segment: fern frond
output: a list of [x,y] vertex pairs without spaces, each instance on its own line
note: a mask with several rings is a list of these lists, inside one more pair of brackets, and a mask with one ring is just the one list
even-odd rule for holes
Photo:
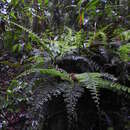
[[76,106],[78,102],[78,100],[81,96],[84,91],[83,88],[76,85],[77,86],[71,87],[73,86],[68,87],[68,85],[63,93],[64,100],[66,104],[67,113],[68,115],[67,114],[69,126],[69,128],[73,127],[71,125],[75,123],[76,121],[77,123],[77,113],[75,109],[76,109]]
[[59,77],[63,80],[67,80],[68,81],[73,82],[70,77],[69,74],[65,73],[66,72],[61,72],[55,69],[47,69],[37,68],[34,68],[27,70],[19,75],[20,76],[15,77],[18,79],[18,78],[22,78],[23,77],[31,74],[34,73],[44,74],[55,77]]
[[128,43],[128,44],[120,46],[119,51],[120,58],[124,61],[129,62],[130,62],[130,55],[129,57],[130,53],[130,43]]
[[87,47],[91,47],[89,46],[96,40],[100,38],[101,38],[100,42],[101,40],[105,46],[107,42],[107,37],[104,31],[102,30],[100,30],[95,33],[92,33],[92,34],[88,40]]
[[130,30],[129,30],[122,32],[120,35],[121,40],[125,40],[126,41],[130,40]]
[[[53,76],[49,78],[47,77],[46,76],[44,80],[43,78],[43,81],[38,82],[38,86],[42,86],[41,87],[37,87],[34,91],[33,98],[32,96],[33,101],[30,101],[34,104],[31,109],[31,113],[35,113],[33,115],[33,119],[37,122],[37,126],[35,126],[35,130],[37,128],[38,130],[38,127],[41,121],[42,121],[42,123],[46,120],[48,115],[46,111],[48,102],[50,102],[52,99],[52,97],[56,97],[59,95],[63,95],[64,102],[66,103],[66,107],[69,127],[70,129],[74,123],[75,122],[77,121],[77,117],[76,106],[78,102],[78,100],[81,96],[84,91],[84,90],[82,87],[78,86],[78,84],[74,86],[73,85],[71,82],[68,82],[69,78],[68,80],[69,77],[64,76],[63,74],[58,71],[60,73],[57,73],[57,71],[53,69],[42,69],[42,71],[41,71],[41,68],[38,72],[40,71],[42,72],[42,74]],[[56,81],[54,77],[57,77],[57,76],[62,77],[60,78],[64,80],[64,82],[62,81],[58,83]],[[22,76],[26,76],[26,72],[25,74],[20,75]],[[32,72],[36,72],[37,71],[30,71]],[[36,95],[38,96],[35,96]]]
[[117,82],[117,77],[116,79],[113,75],[106,73],[102,73],[101,75],[101,79],[102,78],[105,80],[112,81],[113,82]]
[[99,85],[96,79],[96,76],[98,76],[98,73],[94,73],[94,75],[91,75],[91,73],[84,73],[82,74],[76,74],[75,76],[78,80],[80,84],[81,82],[81,86],[82,85],[86,88],[91,92],[92,98],[93,98],[97,108],[98,112],[100,112],[100,107],[99,106],[100,102],[99,99],[100,101],[99,97],[98,86]]
[[[116,82],[114,82],[118,80],[112,76],[110,77],[110,74],[109,77],[109,81],[108,79],[103,79],[104,77],[108,77],[104,75],[108,75],[108,74],[94,73],[83,73],[81,74],[76,74],[75,76],[79,82],[80,83],[84,86],[86,87],[86,85],[88,89],[91,88],[89,89],[93,88],[94,85],[91,81],[95,82],[96,84],[95,86],[100,89],[101,88],[112,90],[112,91],[123,92],[127,94],[128,93],[129,95],[130,91],[130,88],[126,86],[120,84]],[[110,80],[112,77],[112,81],[110,81]]]
[[91,89],[89,89],[91,95],[93,100],[94,100],[95,103],[98,111],[99,114],[101,110],[100,109],[100,97],[99,99],[100,94],[99,93],[98,88],[94,87]]
[[[55,80],[51,78],[47,80],[40,83],[39,86],[34,92],[31,102],[32,105],[30,110],[29,111],[30,117],[33,119],[32,123],[32,128],[35,130],[37,130],[40,128],[38,127],[43,125],[45,120],[47,120],[48,116],[49,116],[48,109],[48,104],[51,100],[52,102],[52,98],[61,95],[65,89],[68,84],[69,83],[59,83],[59,84],[54,81],[52,83],[52,80]],[[36,122],[35,125],[35,128],[33,125],[34,125],[33,123]]]
[[129,93],[130,95],[130,88],[126,86],[120,84],[116,82],[118,80],[113,76],[108,74],[94,73],[84,73],[80,74],[76,74],[75,76],[79,82],[80,85],[90,90],[92,97],[94,100],[94,101],[96,104],[98,110],[100,113],[100,104],[98,103],[100,103],[99,99],[100,101],[99,94],[98,95],[99,91],[98,89],[109,89],[109,90],[118,92],[120,94],[124,93],[128,95]]

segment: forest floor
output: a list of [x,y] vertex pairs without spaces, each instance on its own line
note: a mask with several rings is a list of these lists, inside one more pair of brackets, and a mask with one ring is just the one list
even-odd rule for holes
[[[2,121],[2,119],[7,121],[8,127],[7,126],[6,130],[16,130],[13,126],[18,124],[20,123],[22,118],[23,118],[24,115],[25,117],[25,111],[24,106],[26,104],[23,104],[23,106],[18,106],[18,108],[22,109],[17,112],[9,111],[8,112],[8,107],[5,105],[8,105],[8,101],[7,97],[8,99],[7,92],[8,88],[12,80],[16,78],[16,77],[23,69],[23,67],[21,63],[20,65],[20,60],[18,60],[13,56],[12,56],[6,51],[2,51],[4,50],[0,51],[0,97],[3,97],[0,99],[2,103],[0,103],[0,108],[3,108],[0,111],[0,122]],[[0,123],[0,130],[3,127],[1,123]],[[15,107],[13,105],[13,103],[11,107]]]

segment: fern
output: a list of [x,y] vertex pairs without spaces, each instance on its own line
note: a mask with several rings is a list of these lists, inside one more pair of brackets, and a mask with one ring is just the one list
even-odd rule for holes
[[[126,86],[120,84],[116,82],[114,82],[118,80],[112,76],[110,77],[111,76],[107,74],[95,73],[83,73],[81,74],[76,74],[75,76],[80,83],[84,86],[89,89],[92,89],[96,87],[100,89],[100,88],[112,90],[112,91],[123,92],[129,94],[130,92],[130,88]],[[104,78],[108,77],[107,78],[109,79],[102,79]],[[110,79],[111,77],[112,81],[110,81]],[[94,83],[91,82],[93,81]],[[95,86],[94,84],[95,82]]]
[[98,89],[98,83],[96,78],[96,74],[94,72],[94,75],[91,75],[91,72],[90,74],[88,73],[84,73],[82,74],[76,74],[75,76],[81,85],[88,89],[91,93],[92,97],[93,98],[95,103],[96,103],[96,106],[99,113],[100,111],[100,110],[99,103],[100,105],[99,97],[99,93],[97,89]]
[[[43,124],[46,119],[47,119],[48,115],[47,110],[48,106],[48,102],[50,102],[51,101],[53,96],[57,97],[58,95],[62,95],[63,93],[63,97],[66,104],[66,108],[68,115],[68,121],[70,128],[74,121],[77,121],[76,110],[75,110],[78,100],[82,94],[83,90],[84,89],[80,87],[76,85],[77,86],[73,86],[73,83],[70,77],[67,73],[58,71],[54,69],[44,69],[34,68],[29,70],[28,70],[19,75],[16,79],[22,80],[22,82],[27,82],[23,79],[28,80],[25,78],[29,75],[31,75],[34,77],[31,77],[30,84],[32,86],[37,86],[34,88],[33,95],[30,99],[30,103],[32,104],[30,110],[28,117],[33,119],[32,120],[31,129],[39,129],[40,124],[41,120]],[[19,83],[20,82],[16,81],[18,84],[12,82],[13,84],[11,85],[16,87],[9,87],[8,92],[10,92],[12,88],[13,88],[13,93],[16,88],[19,88]],[[58,77],[62,80],[57,82],[57,81],[56,77]],[[33,76],[33,73],[36,73],[40,76]],[[26,87],[24,86],[23,88],[26,88],[27,86]],[[27,85],[27,83],[25,84]],[[30,87],[29,85],[28,87]]]
[[[65,103],[66,103],[66,107],[68,122],[68,129],[71,129],[75,123],[76,123],[78,119],[76,110],[76,106],[78,102],[78,100],[82,95],[82,94],[84,91],[84,89],[78,85],[78,84],[73,87],[73,85],[67,82],[63,82],[58,83],[52,78],[48,78],[45,82],[45,80],[41,82],[41,80],[39,86],[42,86],[35,89],[33,99],[31,102],[33,102],[34,105],[32,106],[30,114],[31,114],[31,117],[35,120],[31,123],[37,122],[35,127],[33,126],[32,128],[36,129],[34,130],[38,129],[39,126],[41,126],[40,123],[41,121],[44,124],[45,121],[48,117],[49,116],[46,110],[49,106],[46,104],[51,101],[53,96],[57,97],[58,95],[62,95]],[[33,112],[33,116],[32,114]],[[38,96],[35,96],[36,95]]]
[[[29,114],[26,116],[32,119],[31,126],[30,124],[30,129],[35,129],[33,130],[40,129],[39,127],[41,126],[40,124],[41,120],[43,124],[44,122],[47,118],[49,116],[47,112],[48,104],[52,99],[52,97],[56,97],[66,91],[64,94],[64,96],[68,94],[68,98],[69,100],[69,95],[71,100],[71,94],[65,90],[67,90],[68,89],[66,88],[70,86],[70,83],[72,88],[73,87],[71,78],[70,77],[67,73],[58,71],[54,69],[44,69],[34,68],[24,72],[17,77],[16,76],[16,80],[13,80],[10,87],[9,87],[7,91],[8,93],[8,98],[16,95],[12,94],[17,92],[19,92],[15,90],[31,88],[33,89],[31,90],[33,94],[29,99],[28,101],[31,102],[28,104],[31,104],[31,108],[29,110]],[[74,105],[73,104],[72,107],[72,111],[74,107]],[[33,75],[33,73],[36,74],[38,75]],[[27,77],[30,75],[32,77]],[[73,100],[72,101],[77,101],[75,100],[77,99]],[[29,83],[28,85],[28,81],[29,79]],[[70,108],[67,110],[70,110],[71,112]],[[25,96],[23,95],[22,95],[20,96]],[[68,102],[66,103],[70,103],[70,102]],[[21,84],[22,82],[22,86]],[[67,105],[69,104],[65,104]],[[71,102],[72,103],[74,102]]]
[[94,33],[89,33],[91,34],[89,40],[88,38],[88,42],[86,46],[89,47],[94,43],[94,41],[101,38],[102,39],[98,41],[104,42],[103,43],[103,45],[106,45],[107,41],[107,37],[105,33],[103,32],[105,31],[100,30]]
[[[100,105],[100,89],[108,89],[114,91],[129,93],[130,93],[130,89],[128,87],[121,85],[117,83],[117,79],[111,75],[107,74],[95,73],[89,73],[75,74],[74,76],[78,82],[79,83],[72,81],[72,80],[69,75],[70,74],[60,72],[54,69],[44,69],[34,68],[24,72],[15,79],[19,79],[27,77],[28,75],[32,75],[33,73],[37,73],[39,76],[30,79],[30,86],[32,81],[33,82],[34,82],[33,86],[36,86],[34,90],[33,89],[33,94],[30,98],[31,107],[29,110],[29,114],[28,116],[33,119],[32,120],[30,128],[36,130],[41,129],[41,127],[47,119],[49,115],[48,110],[49,105],[48,103],[53,100],[53,97],[58,97],[59,95],[62,96],[66,105],[66,108],[69,126],[67,127],[70,129],[74,127],[73,125],[78,121],[77,113],[76,108],[79,98],[81,97],[84,92],[84,88],[90,91],[91,96],[95,103],[98,111],[99,117],[101,112]],[[60,80],[56,78],[59,76]],[[16,83],[15,86],[16,88]]]
[[[48,113],[48,105],[49,101],[51,101],[53,96],[58,97],[59,94],[60,96],[65,89],[67,87],[65,86],[69,83],[63,83],[65,84],[61,83],[58,84],[54,81],[52,82],[53,79],[51,77],[49,84],[48,81],[50,80],[44,81],[43,81],[38,85],[42,87],[39,87],[35,90],[32,98],[34,100],[31,100],[31,105],[33,101],[33,104],[30,110],[29,114],[30,114],[29,116],[33,119],[31,128],[35,130],[39,129],[39,127],[43,125],[45,121],[48,117],[49,116]],[[33,126],[33,122],[37,122],[36,123],[35,127]],[[42,123],[41,125],[39,124]]]
[[78,100],[81,96],[84,91],[83,88],[78,85],[73,86],[75,87],[70,86],[70,87],[67,86],[63,93],[63,97],[66,104],[67,113],[68,115],[67,114],[69,125],[69,129],[73,127],[71,125],[76,123],[78,119],[77,114],[75,108],[76,110],[76,107]]
[[48,42],[50,43],[52,41],[48,41],[50,40],[40,38],[38,35],[33,32],[31,32],[33,31],[29,29],[24,27],[24,26],[17,24],[16,22],[10,21],[5,18],[4,19],[5,21],[10,23],[10,24],[14,25],[18,27],[24,31],[30,34],[31,38],[34,38],[40,46],[41,46],[50,54],[51,58],[53,58],[52,55],[52,53],[50,49],[45,43],[49,43]]
[[126,62],[130,62],[130,43],[128,43],[128,44],[120,46],[119,50],[119,54],[121,59]]
[[[67,27],[65,27],[65,32],[57,39],[59,40],[51,40],[51,44],[53,48],[51,49],[54,51],[57,50],[58,54],[56,55],[60,56],[64,56],[67,52],[69,52],[78,48],[79,49],[82,45],[82,41],[85,40],[81,37],[81,35],[82,37],[81,32],[77,32],[77,33],[73,31],[71,31],[73,30]],[[54,49],[55,46],[55,50]]]
[[122,32],[120,35],[121,40],[125,40],[126,41],[130,40],[130,30],[129,30]]
[[61,72],[55,69],[45,69],[37,68],[33,68],[28,70],[27,70],[19,75],[20,76],[15,77],[18,79],[18,78],[22,78],[23,77],[31,74],[34,73],[44,74],[49,75],[55,77],[59,77],[63,80],[66,80],[72,82],[71,78],[70,78],[69,74],[65,73],[66,72]]
[[[100,105],[99,107],[100,102],[99,95],[99,90],[97,89],[104,87],[102,88],[106,88],[102,85],[109,85],[113,82],[109,82],[109,79],[102,79],[105,77],[105,78],[109,76],[108,75],[102,74],[102,75],[98,73],[85,73],[83,74],[77,74],[74,76],[78,79],[79,83],[79,86],[78,84],[74,87],[72,87],[72,85],[64,82],[56,85],[55,81],[53,81],[53,85],[48,85],[51,87],[45,87],[48,83],[49,81],[46,82],[46,84],[44,83],[42,91],[40,93],[42,94],[36,93],[36,94],[42,96],[39,96],[38,95],[38,100],[35,99],[36,104],[33,108],[39,110],[35,113],[37,113],[40,109],[41,111],[38,117],[40,117],[40,115],[45,115],[42,113],[44,106],[45,108],[44,104],[51,100],[52,100],[52,95],[61,95],[63,92],[63,97],[66,104],[67,113],[68,121],[70,125],[69,128],[71,128],[73,123],[77,121],[77,114],[75,109],[77,104],[78,100],[81,96],[84,91],[84,89],[80,86],[85,86],[90,92],[98,110],[98,113],[100,113]],[[40,104],[38,103],[39,97],[42,99],[42,104],[40,101]],[[113,85],[112,83],[112,87],[116,87]],[[44,118],[42,118],[37,119],[40,120]],[[114,79],[113,78],[114,77],[110,78],[110,79]],[[58,92],[58,94],[55,93]],[[116,80],[112,80],[114,81]]]
[[102,79],[114,82],[117,82],[117,77],[116,79],[113,75],[106,73],[102,73],[101,76]]
[[[47,77],[48,78],[46,82],[46,78],[46,77],[42,77],[33,79],[32,77],[32,79],[35,84],[34,83],[35,87],[38,83],[38,86],[42,86],[43,83],[43,87],[38,88],[35,88],[34,95],[37,95],[37,98],[33,97],[34,101],[33,100],[34,105],[31,110],[34,114],[32,118],[36,120],[33,121],[33,128],[37,129],[35,128],[39,127],[37,125],[34,127],[34,121],[35,123],[35,124],[39,124],[41,120],[44,121],[46,117],[47,116],[45,111],[46,109],[45,104],[50,101],[52,100],[52,96],[57,96],[62,94],[63,92],[63,97],[66,104],[66,107],[68,115],[68,123],[71,125],[69,126],[70,128],[74,121],[77,121],[76,110],[75,112],[76,105],[78,101],[78,100],[82,94],[83,90],[84,89],[80,87],[76,85],[77,86],[73,86],[73,82],[68,74],[64,72],[64,73],[56,70],[54,69],[43,69],[35,68],[26,71],[19,75],[16,79],[19,79],[23,77],[25,78],[26,76],[34,73],[38,73],[38,75],[48,75],[55,78],[58,77],[62,80],[64,80],[64,82],[63,83],[61,83],[57,84],[55,80],[53,82],[53,78],[51,78],[51,84],[49,81],[49,77]],[[70,82],[69,84],[65,82],[65,81],[69,81]],[[40,89],[42,88],[42,90]],[[40,80],[41,79],[43,80]]]

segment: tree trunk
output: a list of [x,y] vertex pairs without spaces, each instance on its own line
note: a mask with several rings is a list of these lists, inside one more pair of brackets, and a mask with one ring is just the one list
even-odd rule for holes
[[[33,16],[33,23],[32,28],[33,32],[38,33],[38,17],[37,16]],[[35,0],[33,2],[33,8],[34,8],[36,13],[34,14],[37,15],[38,13],[38,2],[39,1]]]
[[0,38],[0,50],[4,48],[3,40]]
[[[25,27],[27,28],[31,28],[28,26],[30,25],[30,21],[28,16],[26,14],[24,22],[25,23]],[[28,33],[26,32],[24,32],[25,39],[25,43],[28,43]],[[29,0],[24,0],[25,5],[28,4],[29,4]]]

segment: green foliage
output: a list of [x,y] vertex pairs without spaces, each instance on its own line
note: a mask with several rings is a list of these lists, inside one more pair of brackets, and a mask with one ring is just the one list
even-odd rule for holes
[[42,47],[43,45],[43,48],[47,50],[47,51],[51,53],[47,46],[45,45],[44,40],[39,37],[39,36],[28,29],[14,22],[10,21],[9,20],[10,23],[16,26],[29,33],[31,37],[31,38],[35,39],[37,43],[39,43]]
[[[59,89],[57,90],[56,88],[55,90],[53,89],[54,92],[52,93],[47,92],[47,89],[46,92],[50,95],[48,98],[50,99],[46,100],[47,102],[53,99],[49,98],[55,91],[60,91],[59,93],[60,95],[63,91],[64,95],[63,96],[65,103],[67,103],[66,108],[67,106],[67,111],[68,115],[67,116],[70,124],[71,126],[72,120],[75,120],[76,118],[75,108],[78,101],[78,98],[82,95],[83,91],[84,90],[80,90],[80,88],[84,87],[89,90],[92,96],[92,98],[96,104],[97,109],[100,114],[100,97],[99,99],[100,88],[107,89],[114,91],[117,90],[115,91],[121,92],[121,91],[126,93],[130,93],[130,91],[128,87],[122,86],[121,85],[117,83],[113,83],[112,81],[105,80],[104,81],[103,76],[105,77],[109,76],[107,74],[93,73],[86,73],[82,74],[76,74],[75,76],[76,78],[79,82],[79,87],[77,87],[75,86],[74,88],[72,87],[68,84],[64,83],[63,87],[61,84],[61,90]],[[111,78],[114,80],[116,80],[112,75]],[[43,108],[45,104],[41,106],[43,111]],[[47,98],[45,94],[44,96],[46,97]],[[38,107],[39,109],[41,108],[39,107]],[[41,118],[40,122],[42,120]],[[110,74],[109,77],[110,78]],[[43,114],[42,116],[44,116]]]
[[15,52],[20,53],[20,52],[22,48],[23,47],[19,44],[17,44],[13,46],[12,51]]
[[126,41],[130,40],[130,30],[129,30],[122,32],[120,35],[121,40],[125,40]]
[[[93,89],[96,88],[101,89],[99,88],[109,89],[113,91],[128,93],[130,93],[130,88],[126,86],[124,86],[118,83],[116,83],[117,79],[111,75],[104,74],[98,73],[84,73],[82,74],[77,74],[75,75],[79,82],[84,86],[89,89]],[[112,80],[110,80],[104,79],[102,78],[108,78]]]
[[[16,78],[18,80],[13,80],[11,84],[11,85],[7,91],[8,95],[8,98],[14,97],[13,98],[17,97],[17,95],[13,95],[17,92],[26,88],[26,90],[31,92],[33,94],[31,98],[33,97],[33,102],[34,104],[31,110],[31,116],[38,124],[32,129],[38,129],[40,124],[39,123],[45,121],[46,113],[44,110],[47,109],[45,104],[46,104],[50,101],[51,101],[53,96],[63,95],[64,102],[66,103],[67,115],[70,126],[69,126],[70,128],[74,120],[76,121],[77,119],[76,106],[78,102],[78,100],[82,95],[85,91],[84,92],[85,89],[90,91],[91,97],[94,101],[96,104],[97,109],[100,116],[101,109],[100,106],[100,89],[107,89],[109,90],[118,92],[119,94],[123,93],[128,94],[130,93],[130,88],[129,88],[118,83],[117,82],[117,78],[109,74],[101,73],[90,73],[74,74],[75,79],[73,82],[69,74],[65,72],[61,72],[54,69],[47,69],[33,68],[31,69],[26,71],[21,74]],[[29,101],[27,94],[25,95],[20,94],[19,96],[18,94],[18,102],[21,101]],[[28,84],[26,80],[29,75],[31,76],[31,80],[29,84]],[[35,93],[37,94],[38,92],[42,93],[36,96]],[[61,78],[59,79],[57,84],[56,78]]]
[[[88,2],[83,0],[74,1],[67,0],[63,1],[59,0],[43,0],[38,0],[35,4],[33,0],[28,1],[20,0],[22,1],[11,0],[6,6],[6,0],[2,0],[4,6],[0,6],[0,20],[2,19],[5,23],[4,28],[0,22],[0,35],[2,32],[2,39],[4,42],[4,48],[9,50],[10,53],[14,53],[23,56],[26,52],[27,57],[21,64],[22,58],[19,64],[13,64],[7,61],[0,61],[4,65],[15,68],[20,68],[23,64],[23,68],[27,68],[27,69],[12,80],[8,87],[5,95],[6,99],[0,99],[6,101],[2,105],[10,111],[15,113],[15,109],[18,109],[18,105],[22,103],[32,105],[29,111],[36,121],[44,123],[46,119],[46,113],[45,109],[47,109],[49,102],[53,100],[53,97],[61,96],[65,104],[70,130],[73,122],[77,122],[77,107],[80,97],[85,94],[86,91],[89,92],[96,105],[99,115],[101,114],[100,101],[100,91],[102,90],[106,91],[107,89],[111,91],[128,94],[129,96],[130,88],[119,83],[125,84],[129,81],[129,73],[126,72],[121,68],[124,73],[120,72],[114,75],[119,75],[118,79],[106,73],[99,73],[104,72],[107,67],[113,70],[113,66],[118,62],[118,57],[111,55],[110,59],[104,49],[108,47],[107,40],[112,41],[108,38],[111,34],[112,37],[119,36],[120,40],[130,41],[130,31],[126,29],[124,23],[129,23],[127,20],[120,17],[120,13],[118,6],[113,3],[108,1],[106,2],[98,0],[89,0]],[[79,55],[82,50],[85,50],[85,57],[72,57],[69,61],[72,59],[74,64],[79,64],[80,69],[80,63],[82,63],[86,73],[77,74],[70,74],[63,70],[63,72],[50,61],[51,67],[43,67],[46,63],[50,57],[51,60],[55,61],[57,57],[61,58],[69,53],[73,54],[73,50]],[[120,46],[118,50],[121,61],[130,62],[130,43]],[[39,50],[41,54],[31,54],[35,49]],[[98,60],[103,66],[101,69],[97,61],[102,55],[102,58]],[[96,52],[101,51],[100,54],[93,52],[93,44]],[[40,126],[32,126],[34,130],[35,130]],[[121,75],[126,80],[122,82]],[[44,56],[43,51],[48,54]],[[113,129],[111,126],[107,129]],[[2,10],[6,10],[6,12],[2,12]],[[106,32],[108,28],[110,32]],[[101,48],[96,47],[101,45]],[[38,30],[33,32],[32,30]],[[85,45],[88,48],[84,48]],[[49,54],[49,58],[46,56]],[[93,129],[92,127],[87,129]],[[73,68],[73,63],[71,67]],[[114,26],[112,29],[111,26]],[[86,72],[89,71],[93,72]]]
[[[130,94],[130,88],[122,85],[118,83],[114,82],[118,80],[117,79],[111,75],[98,73],[84,73],[80,74],[76,74],[75,77],[76,77],[78,81],[81,85],[82,86],[88,89],[90,92],[92,96],[92,98],[96,104],[97,109],[100,114],[100,100],[99,96],[100,94],[100,90],[101,88],[105,89],[109,89],[109,90],[118,92],[119,93],[123,93],[121,92],[128,94]],[[110,79],[112,80],[107,80],[107,78]]]
[[119,54],[121,59],[122,60],[126,62],[130,62],[130,43],[128,43],[128,44],[120,46],[119,50]]
[[33,73],[37,73],[44,74],[56,77],[60,77],[61,79],[71,81],[70,76],[66,73],[58,71],[55,69],[47,69],[33,68],[35,69],[31,69],[27,70],[21,74],[16,78],[18,78],[29,75],[29,74]]
[[87,47],[88,47],[94,44],[98,44],[99,43],[95,43],[99,41],[100,43],[101,44],[106,45],[107,41],[107,37],[104,31],[100,30],[99,31],[92,33],[90,33],[90,36],[88,40]]
[[6,66],[6,65],[12,68],[20,68],[22,66],[18,63],[13,63],[9,61],[5,60],[7,61],[0,61],[0,64],[2,64]]
[[59,56],[63,56],[68,52],[70,52],[77,49],[78,47],[78,49],[83,48],[83,45],[85,40],[84,36],[85,34],[80,31],[78,32],[72,31],[72,29],[71,29],[67,27],[66,26],[65,30],[61,36],[57,37],[59,36],[55,36],[56,39],[52,40],[50,40],[50,44],[49,44],[51,52],[52,52],[54,58],[55,57]]

